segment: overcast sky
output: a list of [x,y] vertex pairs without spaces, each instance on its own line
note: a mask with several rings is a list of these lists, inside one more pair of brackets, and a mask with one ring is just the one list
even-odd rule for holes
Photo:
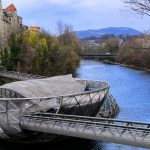
[[2,0],[3,5],[3,9],[4,8],[13,2],[16,7],[18,11],[18,15],[22,16],[23,18],[23,23],[29,26],[30,25],[35,25],[40,26],[45,29],[51,32],[55,33],[56,31],[56,23],[60,21],[67,24],[71,24],[74,28],[74,30],[78,30],[97,29],[108,27],[131,27],[137,29],[141,31],[145,31],[149,29],[150,27],[150,17],[145,17],[143,18],[139,17],[128,11],[125,11],[125,7],[123,3],[123,0]]

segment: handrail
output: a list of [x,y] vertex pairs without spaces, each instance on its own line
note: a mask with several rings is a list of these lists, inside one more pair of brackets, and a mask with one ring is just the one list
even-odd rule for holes
[[[40,117],[34,116],[31,117],[32,119],[35,118],[38,120],[38,119],[42,119],[42,121],[48,120],[51,121],[51,120],[65,122],[74,123],[83,124],[81,123],[85,124],[94,125],[100,126],[98,125],[103,126],[112,127],[119,128],[128,129],[132,129],[144,131],[149,131],[150,133],[150,128],[148,128],[137,127],[131,126],[120,125],[112,124],[105,123],[95,122],[87,121],[79,120],[67,119],[55,118],[43,117],[45,118],[38,116]],[[23,116],[23,117],[27,118],[25,117],[29,118],[27,116]],[[32,120],[29,121],[34,123],[34,121],[30,121]]]
[[110,142],[127,145],[139,147],[150,148],[150,144],[149,140],[150,136],[150,123],[134,122],[122,120],[107,119],[91,117],[77,116],[68,115],[62,114],[48,114],[47,112],[45,116],[44,113],[35,113],[37,114],[23,115],[21,121],[20,119],[20,124],[23,129],[48,133],[57,134],[82,138],[88,139],[105,141]]
[[92,89],[91,91],[87,91],[71,94],[69,94],[57,96],[45,97],[39,97],[25,98],[0,98],[0,101],[9,101],[24,100],[31,100],[42,99],[46,99],[59,98],[66,97],[77,96],[87,94],[98,92],[109,89],[110,86],[106,83],[105,87],[104,87],[100,89],[93,89],[95,90]]
[[[90,122],[93,121],[91,122],[98,124],[96,123],[103,122],[108,122],[103,124],[107,124],[111,125],[111,123],[122,123],[122,124],[125,123],[129,125],[131,124],[134,125],[140,125],[147,126],[147,128],[150,132],[150,123],[136,122],[123,120],[109,119],[94,117],[80,116],[72,115],[60,114],[44,113],[36,113],[38,114],[26,115],[22,116],[25,117],[39,118],[43,119],[41,118],[46,119],[55,119],[66,120],[65,117],[66,119],[67,117],[67,121],[69,117],[71,121],[72,118],[74,122],[76,118],[77,121],[84,121],[83,119],[87,120],[85,121],[90,120]],[[129,128],[133,126],[128,126]],[[42,115],[47,115],[47,117],[45,116]],[[114,125],[116,124],[112,124]],[[122,127],[124,127],[123,125]],[[61,117],[63,118],[60,118]],[[98,121],[100,122],[97,122]]]

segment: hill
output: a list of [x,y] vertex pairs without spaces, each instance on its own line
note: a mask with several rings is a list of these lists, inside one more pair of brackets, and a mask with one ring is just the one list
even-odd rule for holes
[[104,28],[96,30],[92,30],[78,31],[76,33],[79,38],[84,38],[95,37],[99,37],[106,34],[112,34],[117,36],[120,35],[138,35],[143,33],[135,29],[127,27],[107,27],[109,28]]

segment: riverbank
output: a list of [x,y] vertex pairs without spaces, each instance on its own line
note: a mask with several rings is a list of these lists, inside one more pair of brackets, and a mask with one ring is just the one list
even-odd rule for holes
[[102,62],[109,64],[115,65],[119,65],[125,67],[131,68],[134,69],[141,70],[145,71],[150,72],[150,69],[138,67],[134,65],[129,65],[123,64],[116,62],[114,62],[109,60],[105,60]]

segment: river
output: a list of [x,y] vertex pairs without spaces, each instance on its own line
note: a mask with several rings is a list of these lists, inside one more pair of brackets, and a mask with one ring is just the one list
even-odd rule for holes
[[[120,108],[120,112],[118,116],[115,118],[120,119],[136,121],[150,122],[150,73],[143,71],[141,71],[124,67],[117,65],[103,64],[102,62],[89,60],[82,60],[78,69],[77,70],[77,77],[81,78],[82,79],[92,79],[96,80],[107,81],[110,85],[111,86],[110,90],[113,96],[115,97]],[[21,150],[19,149],[26,150],[34,150],[32,149],[41,150],[145,150],[145,149],[110,143],[97,141],[85,140],[73,138],[62,141],[53,143],[45,144],[28,145],[20,144],[15,144],[1,141],[0,144],[0,150]]]
[[[113,96],[115,97],[120,108],[120,112],[116,119],[119,119],[137,121],[150,122],[150,73],[143,71],[128,68],[117,65],[105,64],[101,62],[97,61],[86,60],[82,60],[80,66],[77,71],[77,74],[79,78],[86,79],[90,79],[106,81],[110,84],[110,90]],[[100,147],[97,147],[97,150],[136,150],[144,150],[144,149],[115,144],[110,144],[106,143],[100,144],[99,142],[95,142],[98,143],[95,145],[100,145]],[[101,147],[102,144],[102,149]]]

